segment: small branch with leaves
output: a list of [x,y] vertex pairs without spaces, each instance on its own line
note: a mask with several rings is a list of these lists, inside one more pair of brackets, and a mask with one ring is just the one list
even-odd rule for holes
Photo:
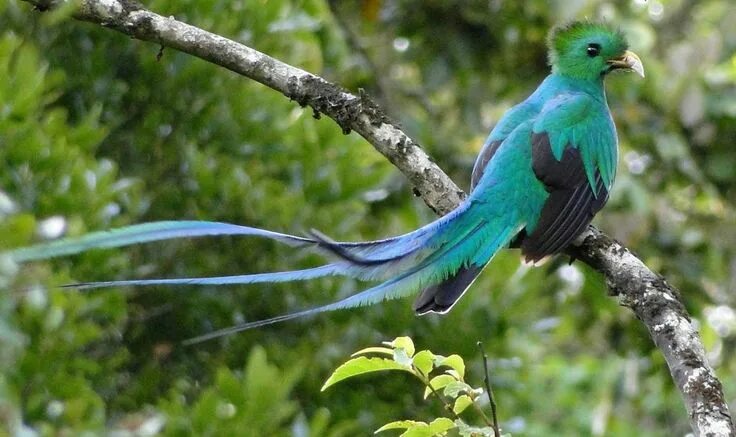
[[[443,417],[427,422],[411,420],[402,420],[391,422],[379,428],[376,433],[384,431],[402,429],[405,436],[443,436],[452,430],[462,436],[473,437],[501,437],[496,415],[496,406],[490,391],[486,392],[491,400],[492,419],[483,411],[482,402],[485,389],[470,386],[465,379],[465,364],[463,358],[455,354],[444,356],[435,354],[428,350],[415,351],[414,342],[408,337],[399,337],[390,342],[384,342],[382,346],[365,348],[353,354],[352,358],[337,368],[322,387],[323,391],[336,383],[364,374],[387,370],[397,370],[407,372],[416,377],[425,386],[424,399],[432,395],[442,402],[451,418]],[[461,416],[471,405],[483,421],[485,426],[471,426]],[[486,371],[485,381],[486,387],[490,387],[487,370],[487,359],[484,353],[484,364]]]

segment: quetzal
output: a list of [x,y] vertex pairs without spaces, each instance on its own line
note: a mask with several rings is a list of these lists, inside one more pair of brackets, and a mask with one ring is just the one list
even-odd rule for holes
[[639,56],[628,50],[624,35],[604,25],[590,22],[575,22],[552,30],[548,39],[551,73],[528,98],[508,111],[490,133],[474,165],[469,196],[451,213],[408,234],[382,240],[365,242],[335,242],[317,233],[307,237],[293,236],[245,226],[216,222],[190,221],[165,221],[140,224],[5,252],[15,261],[22,262],[72,254],[95,248],[108,248],[173,238],[224,235],[242,235],[266,237],[294,246],[310,246],[332,257],[334,261],[319,267],[302,270],[223,277],[197,278],[149,279],[72,284],[77,288],[84,289],[119,286],[202,284],[214,285],[264,283],[303,280],[332,275],[340,275],[382,283],[352,296],[324,306],[231,327],[198,337],[196,341],[321,312],[362,306],[419,293],[413,308],[419,315],[430,312],[443,313],[450,309],[499,250],[506,246],[518,247],[527,260],[534,262],[563,250],[583,231],[606,202],[616,174],[618,140],[604,91],[604,78],[613,71],[632,71],[645,76]]

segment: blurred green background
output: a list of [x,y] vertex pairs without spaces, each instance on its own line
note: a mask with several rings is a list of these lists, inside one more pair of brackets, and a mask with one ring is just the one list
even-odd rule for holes
[[[669,436],[689,433],[688,417],[664,362],[641,323],[607,294],[601,275],[562,256],[535,269],[521,265],[517,251],[502,252],[449,315],[414,317],[408,299],[264,328],[191,347],[181,347],[181,340],[236,323],[305,308],[356,292],[365,284],[339,279],[269,286],[121,289],[83,293],[48,290],[49,285],[88,280],[238,274],[314,266],[320,258],[257,239],[218,238],[153,244],[122,250],[107,250],[21,267],[0,261],[0,435],[95,435],[127,430],[143,435],[268,435],[325,436],[367,435],[388,421],[404,418],[427,420],[442,414],[441,404],[423,402],[420,387],[401,374],[367,377],[319,393],[326,376],[354,351],[403,334],[439,354],[461,353],[469,363],[468,380],[481,385],[482,369],[477,340],[488,350],[502,427],[516,436],[564,435]],[[574,18],[604,19],[622,28],[646,66],[646,80],[624,75],[608,78],[608,96],[622,142],[618,178],[609,204],[596,221],[675,285],[698,323],[709,356],[733,408],[736,397],[736,147],[736,3],[728,0],[541,1],[373,0],[158,0],[145,2],[147,7],[238,41],[356,91],[363,87],[466,190],[473,161],[486,134],[506,109],[526,97],[547,73],[544,41],[550,26]],[[50,238],[152,220],[189,218],[235,222],[298,234],[314,226],[340,240],[374,239],[406,232],[435,218],[398,171],[356,134],[344,135],[331,119],[314,120],[311,111],[254,82],[168,48],[157,62],[159,47],[57,14],[40,14],[19,0],[0,0],[0,246],[8,248]]]

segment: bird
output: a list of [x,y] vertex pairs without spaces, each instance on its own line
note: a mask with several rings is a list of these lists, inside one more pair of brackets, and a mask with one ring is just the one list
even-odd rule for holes
[[527,262],[536,263],[563,250],[583,232],[607,201],[615,178],[618,156],[618,138],[604,89],[604,79],[612,72],[629,71],[644,77],[644,68],[639,56],[630,50],[622,32],[605,23],[589,21],[575,21],[551,29],[547,39],[550,73],[525,100],[508,110],[490,132],[472,168],[470,193],[455,210],[420,228],[400,236],[365,242],[337,242],[317,231],[298,236],[224,222],[180,220],[144,223],[10,250],[5,255],[20,263],[79,253],[91,249],[120,247],[162,240],[221,235],[263,237],[295,247],[309,247],[330,258],[330,262],[320,266],[301,270],[214,277],[123,280],[69,284],[65,288],[90,289],[125,286],[178,285],[220,285],[270,283],[307,280],[327,276],[342,276],[380,283],[363,291],[328,304],[261,320],[247,322],[206,333],[187,342],[195,343],[254,328],[324,312],[360,307],[417,294],[412,308],[417,314],[448,313],[498,251],[506,247],[518,248]]

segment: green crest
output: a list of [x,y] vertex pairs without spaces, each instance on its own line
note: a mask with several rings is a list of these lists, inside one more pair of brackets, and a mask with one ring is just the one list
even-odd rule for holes
[[583,21],[576,21],[553,29],[548,37],[549,61],[554,73],[585,80],[597,80],[610,71],[607,61],[622,56],[629,46],[622,32],[602,23]]

